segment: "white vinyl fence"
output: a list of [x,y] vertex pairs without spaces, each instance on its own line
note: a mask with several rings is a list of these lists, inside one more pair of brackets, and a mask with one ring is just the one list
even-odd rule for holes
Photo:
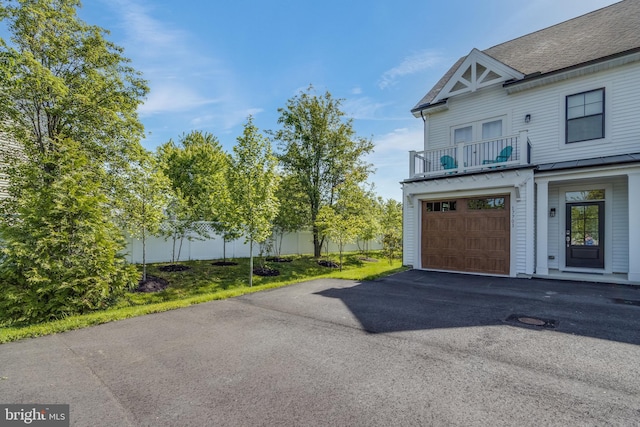
[[[223,237],[217,237],[205,240],[187,239],[183,240],[180,256],[176,261],[223,259]],[[285,234],[282,243],[280,255],[290,255],[313,254],[313,236],[311,231],[302,231],[295,233]],[[166,239],[149,236],[146,240],[146,263],[171,262],[173,241],[171,238]],[[244,243],[244,237],[238,240],[226,242],[226,258],[244,258],[249,257],[249,245]],[[127,242],[127,259],[132,263],[142,263],[142,240],[130,238]],[[377,241],[371,241],[367,243],[369,250],[381,249],[382,245]],[[343,250],[348,251],[355,251],[359,249],[357,244],[349,244]],[[338,245],[330,241],[329,246],[329,252],[338,252]],[[260,252],[260,247],[254,243],[254,256],[258,256]],[[275,249],[266,255],[275,255]],[[179,243],[176,241],[176,254]],[[279,244],[279,238],[273,245]],[[360,248],[364,247],[361,241]]]

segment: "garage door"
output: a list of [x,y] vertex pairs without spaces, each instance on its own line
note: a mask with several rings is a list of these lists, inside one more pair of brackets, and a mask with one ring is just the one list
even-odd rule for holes
[[510,211],[508,194],[487,197],[426,201],[422,202],[422,234],[421,251],[423,268],[454,271],[508,275],[510,271]]

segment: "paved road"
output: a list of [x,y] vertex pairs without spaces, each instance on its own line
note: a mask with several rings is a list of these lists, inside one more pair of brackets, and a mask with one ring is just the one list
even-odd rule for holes
[[[515,425],[520,426],[565,425],[640,425],[640,290],[621,286],[519,279],[491,278],[411,271],[373,282],[318,280],[275,290],[50,336],[0,345],[0,403],[70,403],[72,426],[296,426]],[[546,326],[532,326],[508,319],[512,315],[542,319]]]

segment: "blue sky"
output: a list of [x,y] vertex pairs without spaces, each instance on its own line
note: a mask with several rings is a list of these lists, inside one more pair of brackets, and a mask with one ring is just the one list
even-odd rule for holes
[[124,48],[133,65],[148,80],[151,90],[147,100],[139,112],[148,136],[142,144],[150,150],[193,129],[214,133],[229,152],[249,114],[253,115],[255,124],[262,130],[277,130],[278,108],[284,106],[287,100],[312,84],[319,95],[327,90],[335,97],[344,99],[343,109],[353,120],[357,135],[373,139],[377,151],[368,159],[378,169],[372,179],[380,196],[401,200],[400,182],[408,176],[408,151],[422,148],[422,122],[408,112],[457,59],[475,47],[481,50],[613,3],[616,0],[531,0],[524,2],[505,0],[470,1],[464,0],[377,0],[269,1],[247,0],[222,1],[170,0],[84,0],[79,16],[88,23],[98,25],[111,31],[109,39]]

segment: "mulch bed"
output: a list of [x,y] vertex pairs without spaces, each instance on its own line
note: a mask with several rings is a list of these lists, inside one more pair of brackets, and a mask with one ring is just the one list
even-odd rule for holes
[[159,270],[165,272],[178,272],[188,270],[192,267],[190,267],[185,265],[177,264],[169,264],[171,265],[167,265],[158,267]]
[[253,273],[256,275],[261,276],[276,276],[280,275],[280,271],[276,269],[271,268],[267,266],[263,266],[265,267],[257,267],[253,269]]
[[267,257],[266,260],[267,262],[271,262],[284,263],[291,262],[294,260],[289,258],[275,257]]
[[134,289],[134,292],[146,292],[144,293],[153,292],[157,292],[161,291],[165,289],[169,286],[169,283],[164,279],[154,276],[147,275],[147,279],[145,281],[141,280],[139,282],[138,287]]
[[323,260],[319,260],[318,263],[319,265],[330,268],[337,268],[341,267],[336,263],[332,261]]
[[216,261],[218,262],[213,262],[212,265],[217,266],[234,266],[239,264],[237,262],[225,261]]

